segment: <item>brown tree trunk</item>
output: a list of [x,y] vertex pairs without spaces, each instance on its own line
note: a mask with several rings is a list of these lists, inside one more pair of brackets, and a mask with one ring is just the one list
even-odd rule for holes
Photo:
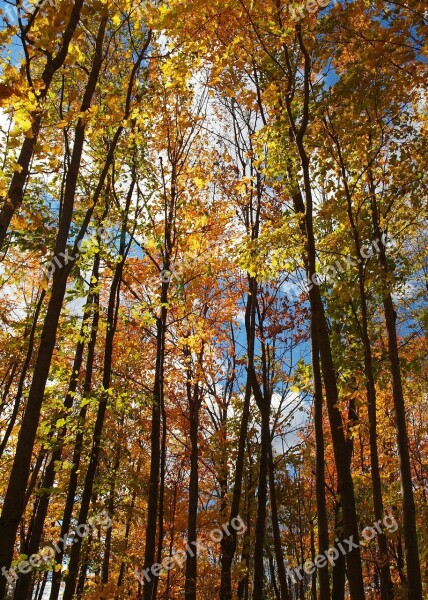
[[[78,475],[83,445],[84,429],[88,407],[85,403],[79,412],[77,433],[74,446],[72,465],[70,475],[65,504],[61,524],[60,539],[63,540],[69,531],[75,500],[76,492],[78,484]],[[86,368],[83,389],[83,399],[89,398],[91,392],[96,344],[99,320],[99,293],[97,288],[92,298],[93,312],[86,363]],[[54,569],[52,573],[50,600],[57,600],[60,591],[61,577],[61,570],[57,571]],[[95,282],[95,286],[99,284],[100,253],[97,253],[95,257],[93,274]],[[59,550],[56,551],[55,558],[55,564],[62,565],[65,545],[61,542],[58,542]]]
[[[329,535],[327,509],[325,491],[325,455],[323,421],[323,395],[320,360],[319,354],[318,327],[317,320],[311,317],[311,349],[312,371],[314,390],[313,398],[314,406],[315,453],[316,455],[316,479],[315,483],[318,524],[318,550],[319,554],[323,554],[329,549]],[[319,600],[330,600],[330,587],[328,567],[328,562],[324,567],[318,568],[319,588]]]
[[272,446],[272,441],[270,441],[269,448],[269,487],[272,525],[276,563],[278,571],[278,575],[280,588],[280,600],[290,600],[287,582],[287,578],[284,560],[278,516],[277,500],[276,495],[273,457]]
[[[32,452],[36,436],[44,394],[55,344],[58,325],[69,272],[71,272],[72,262],[53,272],[53,283],[34,371],[33,379],[30,387],[27,404],[17,445],[9,482],[0,519],[0,538],[2,542],[0,549],[0,568],[9,569],[12,559],[16,534],[24,509],[24,498],[23,491],[27,484]],[[85,125],[80,117],[75,130],[74,146],[69,169],[67,175],[63,206],[54,252],[56,257],[66,254],[68,237],[73,213],[75,195],[85,136]],[[100,25],[92,69],[88,79],[81,107],[82,113],[90,107],[102,63],[102,49],[107,18],[103,17]],[[4,593],[6,580],[3,576],[0,581],[0,596]]]
[[236,532],[231,523],[238,516],[242,490],[242,483],[244,468],[245,451],[250,407],[251,393],[252,389],[249,372],[254,360],[255,328],[256,297],[257,293],[257,283],[254,277],[249,277],[249,293],[247,299],[245,318],[245,322],[247,341],[247,379],[240,428],[232,500],[228,524],[228,529],[229,535],[224,535],[221,541],[221,569],[220,600],[232,600],[232,592],[231,569],[236,550],[237,542],[237,537]]
[[[132,493],[131,503],[129,507],[129,512],[126,520],[124,540],[124,547],[122,557],[126,557],[129,543],[129,538],[131,530],[134,514],[135,504],[137,496],[137,488],[136,486]],[[117,588],[119,589],[123,586],[125,578],[126,570],[126,561],[122,559],[121,563],[117,583]],[[140,456],[138,460],[137,471],[137,475],[139,475],[141,470],[141,459]],[[118,594],[114,600],[119,600]],[[166,596],[168,599],[169,595],[167,592]]]
[[[377,425],[376,392],[369,329],[369,322],[367,300],[365,289],[364,276],[365,269],[362,259],[362,247],[359,230],[355,221],[352,206],[352,196],[348,184],[347,174],[338,137],[332,132],[328,132],[336,147],[347,203],[347,211],[357,257],[359,290],[361,310],[361,323],[356,319],[360,330],[364,351],[364,370],[366,381],[366,388],[369,425],[370,455],[374,516],[376,521],[382,521],[384,512],[377,440]],[[381,590],[381,600],[391,600],[393,593],[388,556],[387,540],[383,530],[377,537],[379,551]]]
[[[38,552],[43,533],[43,529],[49,505],[52,487],[55,481],[56,465],[61,459],[64,440],[67,432],[67,427],[63,426],[58,433],[55,442],[56,447],[53,452],[46,470],[40,487],[42,491],[37,499],[35,513],[30,536],[24,551],[26,555],[30,556]],[[92,289],[94,284],[90,285],[87,303],[84,310],[78,343],[76,349],[68,391],[64,403],[64,411],[62,416],[66,418],[72,406],[79,379],[83,358],[85,344],[84,337],[85,330],[93,299]],[[31,572],[20,576],[15,589],[14,600],[20,600],[24,598],[31,600],[32,596],[31,582],[33,573]],[[98,277],[99,254],[94,262],[91,280]]]
[[[121,452],[121,441],[123,438],[123,432],[124,416],[122,416],[120,425],[118,439],[119,441],[116,445],[113,468],[110,477],[111,477],[108,502],[107,507],[108,514],[112,524],[114,520],[115,504],[116,480],[120,464]],[[112,527],[109,527],[106,533],[104,545],[104,551],[101,574],[102,573],[101,581],[104,585],[108,584],[109,580],[112,533]]]
[[[157,523],[161,524],[158,520],[158,511],[163,505],[159,497],[162,462],[162,450],[160,446],[161,430],[161,413],[164,400],[164,371],[166,334],[167,330],[169,277],[162,278],[160,300],[160,313],[156,320],[156,358],[151,420],[151,438],[149,486],[145,543],[144,570],[148,577],[144,579],[143,600],[155,600],[157,585],[156,577],[150,572],[157,556],[156,551]],[[163,262],[163,272],[169,272],[171,256],[173,245],[173,236],[172,232],[176,207],[177,177],[176,165],[172,164],[170,196],[167,196],[162,160],[161,167],[164,186],[164,208],[165,212]],[[158,533],[162,533],[163,525],[160,526]],[[159,539],[159,547],[164,541]]]
[[[264,546],[266,523],[268,491],[267,486],[268,477],[269,449],[271,448],[270,425],[271,399],[271,393],[266,378],[266,365],[263,363],[263,375],[264,379],[263,394],[258,383],[254,366],[251,366],[249,372],[253,391],[261,416],[261,442],[259,462],[259,474],[257,500],[257,512],[255,528],[254,565],[253,596],[253,600],[264,600],[265,596],[264,591],[264,580],[265,576],[264,557]],[[262,341],[262,347],[263,359],[265,358],[264,345]]]
[[[347,570],[351,600],[361,600],[365,598],[359,541],[358,523],[353,482],[350,467],[346,457],[346,447],[342,417],[338,405],[339,399],[328,326],[319,287],[313,284],[309,292],[311,312],[311,319],[315,320],[311,327],[311,334],[316,338],[316,344],[319,348],[333,447],[343,509],[344,536],[358,546],[346,554]],[[297,38],[304,60],[304,83],[303,116],[301,122],[297,127],[293,113],[290,96],[286,96],[286,107],[293,138],[299,154],[304,183],[305,207],[301,198],[295,197],[296,212],[302,213],[301,227],[304,231],[306,246],[306,269],[311,279],[316,272],[316,249],[313,225],[313,202],[310,173],[310,162],[304,144],[304,140],[309,118],[311,61],[302,37],[300,23],[296,27]]]
[[383,278],[384,288],[384,296],[383,303],[388,341],[388,347],[396,425],[397,444],[399,458],[401,489],[403,504],[403,524],[407,573],[407,585],[408,597],[415,600],[422,600],[422,584],[416,522],[416,510],[413,489],[405,406],[398,349],[396,326],[396,314],[388,283],[390,273],[380,225],[379,213],[376,201],[376,190],[370,170],[368,174],[371,197],[370,197],[373,227],[375,236],[380,243],[378,256]]
[[[126,245],[127,225],[131,203],[135,186],[135,173],[134,171],[127,197],[122,226],[119,252],[120,260],[116,266],[110,290],[107,312],[107,327],[104,354],[102,389],[102,394],[97,413],[92,440],[92,445],[88,468],[86,474],[78,518],[78,525],[85,525],[87,522],[95,478],[100,460],[102,436],[109,398],[108,392],[111,383],[114,339],[116,331],[120,297],[119,293],[122,280],[123,270],[132,240]],[[72,600],[75,590],[79,567],[79,561],[82,544],[82,537],[76,537],[71,549],[70,558],[63,600]]]
[[[189,504],[188,505],[188,545],[189,551],[186,558],[185,581],[185,600],[196,600],[197,596],[197,523],[198,501],[199,488],[198,481],[198,442],[199,420],[199,413],[201,398],[199,384],[195,383],[193,391],[191,387],[191,382],[194,376],[193,370],[188,370],[186,383],[189,408],[190,430],[190,441],[191,445],[190,456]],[[190,360],[190,351],[186,354]],[[200,358],[200,363],[202,360],[202,350]]]

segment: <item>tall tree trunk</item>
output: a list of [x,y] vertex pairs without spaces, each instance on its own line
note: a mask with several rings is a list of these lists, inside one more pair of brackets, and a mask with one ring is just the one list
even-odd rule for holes
[[[124,416],[122,416],[119,431],[118,439],[119,441],[116,445],[113,468],[111,474],[110,488],[107,508],[109,517],[113,524],[114,519],[115,505],[116,481],[120,464],[121,452],[121,441],[123,438],[123,432]],[[111,553],[112,531],[112,527],[107,529],[104,547],[105,547],[102,566],[102,582],[105,586],[109,581],[110,559]]]
[[383,303],[388,342],[388,350],[392,383],[392,388],[396,425],[396,430],[400,472],[401,490],[403,502],[403,525],[407,574],[407,589],[409,599],[422,600],[422,584],[416,520],[416,510],[413,489],[405,406],[397,339],[396,324],[396,314],[390,290],[388,286],[390,272],[387,259],[383,233],[380,228],[380,217],[376,199],[376,189],[370,169],[368,172],[372,221],[375,236],[380,244],[378,256],[383,278]]
[[[58,433],[55,442],[55,447],[46,470],[40,487],[42,491],[37,500],[35,514],[30,536],[25,549],[25,554],[30,556],[38,552],[43,533],[43,529],[51,496],[51,489],[54,483],[57,463],[61,460],[64,440],[67,433],[67,426],[63,425]],[[93,301],[93,283],[91,283],[86,304],[84,309],[78,344],[76,348],[68,391],[64,401],[64,410],[62,416],[67,419],[68,413],[72,407],[79,380],[83,359],[85,343],[85,329]],[[20,576],[15,589],[14,600],[20,600],[24,598],[31,600],[32,596],[31,582],[32,578],[32,572]],[[90,282],[98,279],[99,261],[99,255],[97,252]]]
[[[144,563],[144,571],[149,574],[149,580],[145,579],[143,590],[143,600],[155,600],[157,584],[151,571],[156,555],[156,537],[159,507],[164,505],[160,501],[159,495],[160,471],[162,464],[162,451],[160,447],[161,425],[161,412],[164,401],[164,371],[166,334],[167,330],[169,277],[162,277],[160,300],[160,313],[156,320],[156,358],[151,421],[151,441],[149,486]],[[177,164],[172,161],[170,195],[167,195],[163,164],[161,159],[161,167],[164,191],[164,210],[165,216],[164,229],[163,272],[169,272],[173,243],[173,230],[175,219],[177,196]],[[163,540],[159,539],[157,543],[162,544]],[[162,533],[163,525],[158,529]]]
[[[351,600],[361,600],[365,598],[359,541],[359,533],[354,488],[350,466],[346,457],[346,447],[342,416],[338,406],[339,399],[328,326],[319,288],[317,285],[313,285],[309,292],[311,312],[311,333],[316,339],[316,344],[319,348],[333,447],[343,509],[344,534],[346,539],[351,539],[357,546],[346,554],[347,569]],[[311,60],[301,34],[301,24],[296,24],[297,39],[304,59],[304,75],[303,80],[304,92],[302,121],[297,126],[293,112],[291,96],[287,95],[285,99],[287,112],[292,133],[299,155],[303,177],[306,208],[299,194],[294,195],[296,212],[302,214],[301,226],[306,244],[306,269],[312,279],[316,271],[316,248],[313,224],[313,199],[311,187],[310,162],[305,147],[304,140],[309,120]]]
[[[111,383],[114,340],[116,331],[120,297],[120,289],[124,267],[133,236],[127,245],[126,243],[127,225],[130,207],[136,182],[134,170],[126,201],[126,205],[122,225],[119,253],[120,259],[116,266],[110,290],[107,312],[107,327],[105,343],[103,368],[102,391],[92,438],[92,445],[88,468],[86,474],[78,518],[78,525],[86,525],[93,492],[93,487],[100,459],[102,436],[109,398],[108,391]],[[70,559],[63,600],[72,600],[75,591],[79,567],[79,561],[82,544],[82,537],[76,537],[71,549]]]
[[197,549],[196,545],[197,537],[197,523],[198,501],[199,488],[198,481],[198,442],[199,420],[200,392],[198,383],[196,383],[193,390],[191,389],[192,373],[188,371],[188,376],[186,384],[189,406],[190,430],[190,439],[191,445],[190,460],[189,501],[188,506],[188,547],[192,550],[188,554],[186,559],[185,582],[185,600],[196,600],[197,596]]
[[[84,426],[88,409],[88,405],[84,404],[80,410],[78,418],[78,427],[74,446],[72,464],[64,509],[61,523],[60,540],[63,540],[69,531],[75,500],[76,493],[78,482],[78,475],[83,445],[84,431]],[[91,393],[96,344],[99,321],[99,292],[96,286],[92,300],[93,308],[92,306],[93,313],[87,352],[85,376],[83,387],[83,399],[87,399]],[[61,577],[61,570],[57,570],[53,569],[52,576],[50,596],[50,600],[57,600],[60,591]],[[94,263],[93,277],[95,286],[99,285],[100,254],[97,252]],[[58,549],[55,555],[55,564],[62,566],[65,546],[62,541],[58,541]]]
[[[311,349],[312,371],[314,390],[313,398],[314,408],[315,447],[316,461],[316,479],[315,483],[316,491],[316,498],[318,525],[318,553],[323,554],[329,549],[329,535],[327,509],[325,491],[325,453],[323,423],[323,395],[321,371],[319,352],[319,344],[316,319],[311,318]],[[330,587],[328,567],[328,562],[324,567],[318,568],[319,588],[319,600],[330,600]]]
[[252,501],[255,497],[255,487],[252,476],[253,468],[253,462],[250,448],[248,443],[248,470],[248,476],[246,482],[245,494],[246,496],[246,516],[245,514],[246,528],[243,542],[242,557],[242,562],[245,567],[245,573],[239,582],[238,587],[238,596],[239,600],[249,600],[249,594],[250,569],[251,557],[251,548],[252,526]]
[[[126,557],[129,543],[129,538],[131,530],[134,514],[135,504],[137,496],[137,488],[136,485],[132,493],[131,503],[129,507],[129,512],[126,520],[124,540],[124,547],[122,557]],[[119,572],[117,583],[117,588],[119,589],[123,586],[125,578],[126,570],[126,561],[122,559],[120,567]],[[137,475],[139,475],[141,470],[141,457],[139,457],[137,467]],[[115,600],[119,600],[118,594],[115,598]],[[169,597],[168,592],[166,595],[167,599]]]
[[[9,570],[12,559],[16,534],[24,509],[23,494],[28,478],[32,453],[37,431],[45,389],[48,378],[56,338],[59,319],[65,294],[68,276],[73,262],[55,270],[53,274],[53,283],[34,371],[13,464],[0,519],[0,538],[2,542],[0,549],[0,570],[4,567]],[[85,136],[85,125],[80,116],[75,131],[74,145],[69,169],[67,174],[62,213],[54,253],[56,257],[66,254],[68,237],[73,214],[75,195]],[[99,26],[92,69],[89,76],[81,106],[82,113],[89,109],[96,86],[102,63],[102,49],[107,19],[104,15]],[[0,579],[0,596],[4,594],[6,581],[4,577]]]
[[[347,204],[347,212],[357,257],[359,291],[361,311],[361,322],[356,318],[359,327],[364,350],[364,370],[366,382],[367,405],[368,410],[371,472],[374,516],[376,521],[382,521],[384,514],[382,488],[379,465],[379,458],[377,442],[377,403],[371,346],[369,334],[369,322],[367,300],[365,289],[364,264],[362,260],[362,246],[359,230],[353,214],[352,195],[348,185],[347,173],[338,136],[333,132],[328,132],[336,147]],[[390,600],[393,592],[388,557],[387,539],[382,530],[377,537],[379,551],[381,590],[381,600]]]
[[257,291],[257,283],[255,277],[249,277],[249,291],[246,305],[245,322],[247,341],[247,377],[239,435],[232,500],[228,524],[228,535],[224,535],[221,541],[221,569],[220,600],[232,600],[231,568],[236,550],[237,542],[237,534],[231,523],[238,516],[242,489],[242,483],[244,468],[245,450],[249,418],[251,394],[252,389],[249,372],[254,360],[255,330],[256,299]]
[[287,579],[283,553],[279,523],[275,484],[274,468],[272,446],[272,441],[270,441],[269,448],[269,484],[270,498],[271,514],[273,534],[275,555],[280,587],[280,600],[289,600],[290,598],[288,590]]
[[[14,380],[16,372],[18,368],[18,362],[14,361],[8,368],[1,384],[1,386],[5,386],[2,394],[0,406],[0,418],[5,407],[10,388]],[[27,336],[24,334],[24,338]],[[34,324],[34,318],[33,321]]]
[[346,567],[346,563],[345,558],[338,547],[338,543],[342,542],[344,538],[343,535],[343,523],[341,511],[341,503],[337,493],[335,503],[335,529],[336,537],[339,541],[334,543],[334,547],[338,550],[339,556],[332,569],[332,600],[345,600]]
[[[169,282],[162,282],[161,305],[160,315],[157,319],[157,352],[151,421],[151,444],[148,506],[144,568],[148,574],[155,561],[156,551],[156,538],[159,495],[159,481],[161,461],[161,451],[159,442],[161,431],[161,404],[163,396],[164,376],[165,340],[167,321],[167,307]],[[149,581],[145,581],[143,591],[143,600],[154,600],[154,579],[152,575]],[[164,270],[170,270],[167,262]]]
[[[175,534],[175,522],[177,510],[178,487],[181,477],[181,467],[180,467],[177,479],[174,485],[174,489],[171,512],[170,531],[169,553],[168,555],[170,559],[173,555],[173,553]],[[167,579],[165,589],[165,596],[167,599],[170,598],[171,583],[171,571],[169,568],[167,575]]]
[[[158,522],[158,538],[157,561],[160,565],[162,563],[162,559],[164,536],[164,520],[165,484],[166,466],[167,422],[167,418],[165,406],[165,399],[162,394],[160,407],[161,415],[161,437],[160,460],[159,489],[159,499]],[[154,580],[153,596],[156,597],[159,580],[158,576]]]
[[259,463],[259,475],[257,501],[258,499],[255,529],[254,567],[253,600],[264,600],[264,578],[265,574],[264,561],[264,547],[267,507],[267,489],[269,448],[271,444],[270,433],[270,397],[262,394],[258,385],[255,372],[251,373],[253,390],[261,415],[261,443]]

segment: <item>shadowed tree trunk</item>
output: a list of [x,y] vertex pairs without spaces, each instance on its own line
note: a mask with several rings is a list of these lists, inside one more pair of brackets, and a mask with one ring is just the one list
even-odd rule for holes
[[[349,462],[347,460],[346,445],[343,427],[343,420],[338,406],[339,398],[329,332],[320,290],[318,285],[311,285],[309,292],[311,315],[311,334],[319,350],[334,454],[343,510],[344,537],[354,542],[356,546],[346,554],[347,570],[351,600],[364,600],[365,596],[359,542],[359,535],[354,488]],[[304,67],[303,86],[304,93],[303,104],[303,116],[298,126],[293,112],[291,95],[286,95],[285,104],[291,131],[292,140],[295,144],[298,152],[303,176],[305,205],[300,194],[294,194],[295,211],[301,215],[301,227],[305,242],[305,266],[311,280],[316,272],[316,247],[313,223],[313,198],[311,186],[310,161],[306,151],[304,140],[310,116],[310,90],[311,60],[301,33],[301,24],[296,24],[296,36],[303,58]],[[288,54],[288,49],[284,46],[288,72],[291,83],[294,76]]]
[[269,487],[272,523],[274,543],[274,547],[280,587],[280,600],[289,600],[290,596],[289,595],[285,565],[284,560],[278,516],[278,512],[276,495],[272,446],[272,439],[269,445]]
[[[197,596],[197,549],[196,545],[197,539],[197,520],[199,488],[198,479],[198,443],[199,421],[199,414],[202,398],[199,381],[194,384],[193,389],[191,383],[199,375],[190,368],[187,371],[186,387],[189,409],[191,450],[190,457],[189,503],[188,506],[188,546],[193,551],[188,554],[186,559],[185,582],[185,600],[196,600]],[[198,365],[194,369],[201,368],[202,364],[204,348],[204,343],[199,354]],[[186,348],[185,353],[187,360],[191,360],[191,353],[189,348]]]
[[396,314],[391,294],[388,285],[390,272],[387,259],[385,244],[381,242],[385,239],[380,228],[380,217],[376,199],[376,189],[370,169],[368,173],[372,221],[375,237],[380,242],[378,256],[384,284],[384,296],[383,303],[388,342],[388,350],[392,383],[392,389],[395,414],[397,442],[399,459],[401,488],[403,507],[403,524],[407,573],[407,589],[409,598],[416,600],[422,600],[422,584],[416,522],[416,510],[413,489],[405,406],[398,349],[396,325]]
[[[53,452],[41,483],[41,490],[45,490],[37,498],[33,522],[24,552],[28,556],[35,554],[39,551],[44,526],[56,473],[57,463],[61,460],[64,440],[67,433],[67,426],[63,425],[60,429],[54,442],[56,447]],[[78,342],[72,367],[72,373],[67,394],[64,403],[64,412],[60,417],[67,418],[68,412],[72,407],[80,376],[83,359],[85,343],[85,329],[87,325],[87,320],[92,309],[93,297],[93,283],[91,283],[86,304],[83,315]],[[24,598],[32,599],[31,579],[32,581],[32,572],[20,576],[15,589],[14,600],[20,600]],[[91,282],[98,279],[99,261],[99,256],[97,252],[92,273]]]
[[[91,453],[85,479],[78,519],[78,526],[87,524],[90,505],[93,494],[93,487],[100,459],[102,436],[107,409],[112,373],[112,368],[114,341],[116,331],[120,297],[120,289],[123,271],[133,237],[132,234],[128,244],[126,243],[127,227],[130,207],[136,182],[135,177],[135,169],[133,169],[131,182],[127,196],[122,225],[119,251],[120,261],[117,263],[111,285],[107,310],[107,327],[104,354],[102,387],[102,391],[93,432]],[[78,536],[72,546],[63,600],[70,600],[74,597],[79,567],[79,561],[83,538]]]
[[[27,483],[32,453],[36,436],[42,404],[57,335],[57,330],[68,278],[73,263],[66,258],[63,266],[54,270],[51,295],[47,310],[28,398],[14,460],[0,520],[0,538],[2,542],[0,549],[0,568],[9,569],[12,560],[16,533],[25,507],[23,491]],[[67,173],[61,217],[54,252],[55,257],[67,256],[67,242],[73,214],[75,196],[85,136],[86,125],[80,117],[75,129],[74,145],[69,168]],[[100,23],[92,67],[85,90],[81,106],[81,113],[89,109],[95,91],[102,62],[102,49],[107,19],[104,15]],[[0,597],[4,594],[6,581],[4,577],[0,579]],[[87,226],[87,222],[83,229],[82,238]],[[73,250],[73,256],[77,253]]]

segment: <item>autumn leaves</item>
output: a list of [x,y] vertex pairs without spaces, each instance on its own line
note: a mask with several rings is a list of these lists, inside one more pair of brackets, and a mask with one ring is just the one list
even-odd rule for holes
[[[420,563],[428,544],[422,525],[426,509],[426,314],[425,283],[426,209],[426,123],[420,109],[425,99],[415,82],[422,81],[425,65],[419,56],[419,6],[386,12],[382,2],[292,4],[276,1],[173,0],[165,3],[63,1],[56,15],[48,2],[23,15],[16,28],[5,26],[3,58],[1,212],[0,399],[0,566],[5,574],[24,557],[38,557],[46,539],[57,540],[54,562],[27,561],[18,579],[1,577],[0,598],[58,597],[63,586],[65,600],[111,598],[251,599],[309,597],[362,599],[373,593],[384,600],[400,595],[419,600],[426,595]],[[104,509],[114,526],[90,531],[67,548],[68,530],[86,531],[94,516]],[[19,55],[12,54],[12,39],[21,46]],[[388,518],[387,506],[394,506],[394,520]],[[286,570],[295,564],[301,577]]]

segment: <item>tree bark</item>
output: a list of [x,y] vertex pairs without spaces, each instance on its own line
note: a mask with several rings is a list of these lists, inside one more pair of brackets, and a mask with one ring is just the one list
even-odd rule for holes
[[[346,447],[342,417],[338,405],[339,399],[330,339],[326,317],[319,287],[313,284],[309,292],[311,318],[315,321],[311,326],[311,333],[316,339],[316,343],[319,348],[334,455],[343,507],[344,536],[358,545],[346,555],[348,577],[351,600],[361,600],[365,598],[359,541],[358,523],[353,482],[350,468],[346,456]],[[304,139],[309,119],[310,85],[311,61],[302,37],[301,24],[296,24],[296,32],[298,41],[304,60],[304,81],[303,116],[301,122],[297,127],[293,113],[290,96],[286,95],[286,107],[292,134],[298,151],[303,175],[306,208],[299,194],[295,196],[296,212],[302,213],[301,227],[304,228],[304,235],[306,243],[306,270],[312,278],[316,272],[316,248],[313,224],[313,202],[310,173],[310,162],[305,148]]]
[[34,342],[37,325],[44,299],[46,294],[45,290],[43,290],[38,301],[36,308],[30,333],[27,352],[25,360],[21,370],[21,372],[18,383],[14,406],[7,428],[0,446],[0,458],[1,458],[13,429],[18,414],[28,370],[34,351]]
[[[405,406],[397,339],[396,324],[396,314],[390,290],[388,288],[388,283],[389,270],[385,245],[380,243],[378,256],[384,284],[384,296],[383,303],[388,342],[388,350],[392,383],[392,389],[396,423],[396,430],[400,472],[401,490],[403,502],[403,524],[407,573],[407,589],[409,598],[416,600],[422,600],[423,596],[416,519],[416,510],[413,489]],[[378,241],[383,240],[380,224],[379,213],[376,201],[376,191],[371,172],[369,170],[370,201],[374,234]]]
[[[43,491],[37,499],[34,520],[24,554],[30,556],[38,552],[43,533],[43,529],[49,505],[51,494],[51,489],[55,480],[56,464],[61,460],[64,440],[67,432],[67,428],[65,424],[60,428],[55,443],[56,447],[53,452],[46,470],[40,487]],[[68,412],[72,407],[83,361],[85,343],[84,335],[87,319],[91,310],[93,298],[92,289],[94,284],[91,284],[86,305],[84,310],[78,343],[76,349],[68,391],[64,403],[63,417],[67,418]],[[20,600],[24,598],[31,600],[32,596],[31,582],[33,573],[31,572],[20,576],[15,589],[14,600]],[[99,256],[97,253],[94,263],[91,280],[98,278]]]
[[[78,474],[83,444],[84,430],[84,426],[88,409],[88,405],[84,404],[80,410],[78,418],[78,426],[74,446],[72,464],[63,514],[61,521],[60,539],[64,539],[69,531],[73,510],[78,481]],[[92,320],[89,337],[86,364],[85,375],[83,387],[83,399],[87,399],[91,392],[94,363],[99,320],[99,291],[95,288],[92,300]],[[61,572],[54,569],[52,573],[50,600],[57,600],[60,590],[61,576]],[[95,286],[99,284],[100,255],[98,251],[95,256],[93,273],[93,277]],[[55,552],[55,564],[62,566],[64,551],[64,545],[60,540],[57,546],[61,549]]]
[[[12,560],[16,533],[25,507],[23,491],[27,483],[32,453],[37,431],[45,389],[48,378],[67,281],[72,266],[72,262],[54,271],[51,296],[48,306],[32,380],[9,482],[0,519],[0,538],[2,542],[0,549],[0,568],[9,569]],[[63,206],[54,252],[56,258],[66,253],[68,236],[72,219],[77,182],[85,136],[85,125],[80,116],[75,131],[75,140],[69,169],[67,175]],[[89,76],[81,106],[82,113],[89,108],[95,91],[102,62],[102,49],[107,19],[103,15],[98,33],[95,53],[91,72]],[[0,579],[0,596],[4,594],[6,581],[4,577]]]
[[[359,291],[361,310],[361,323],[356,319],[360,332],[364,350],[364,370],[366,382],[366,389],[369,426],[370,457],[374,516],[376,521],[382,521],[384,512],[377,440],[377,403],[371,346],[369,334],[369,322],[367,300],[365,288],[364,265],[362,258],[362,247],[360,235],[357,224],[354,217],[352,205],[352,195],[348,185],[347,173],[338,136],[333,132],[328,132],[336,147],[347,204],[347,212],[357,257]],[[391,600],[393,592],[388,555],[387,540],[383,531],[376,536],[379,550],[381,590],[381,600]]]
[[278,512],[276,495],[273,457],[272,446],[272,441],[270,441],[269,448],[269,487],[270,497],[271,513],[273,533],[275,555],[280,588],[280,600],[290,600],[287,582],[287,578],[282,547],[281,537],[278,518]]
[[[85,479],[78,519],[78,525],[86,525],[93,492],[93,487],[100,459],[102,436],[109,398],[108,391],[111,383],[114,340],[116,331],[120,297],[119,293],[122,280],[123,270],[132,239],[127,246],[126,242],[127,224],[131,202],[135,185],[135,173],[134,171],[126,200],[126,204],[122,226],[119,252],[120,260],[116,266],[110,290],[107,312],[107,327],[105,343],[103,367],[102,392],[93,433],[91,453]],[[79,536],[73,544],[71,550],[68,572],[63,600],[72,600],[75,591],[79,567],[79,561],[83,538]]]
[[[200,391],[198,382],[191,390],[192,371],[188,369],[188,375],[186,384],[189,407],[190,431],[190,440],[191,444],[190,459],[189,500],[188,509],[188,546],[191,550],[187,555],[186,561],[185,580],[185,600],[196,600],[197,596],[197,523],[198,501],[199,488],[198,481],[198,437],[199,425]],[[187,357],[190,358],[190,350]]]

